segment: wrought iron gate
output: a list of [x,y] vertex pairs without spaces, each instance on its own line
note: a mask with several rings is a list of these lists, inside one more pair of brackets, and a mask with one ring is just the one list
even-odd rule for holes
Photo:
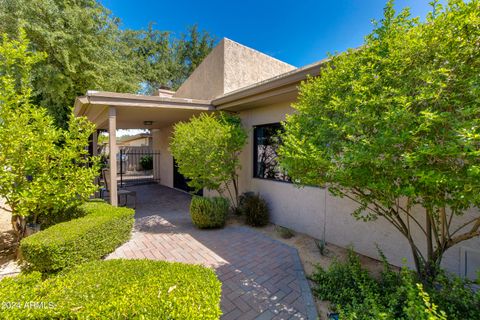
[[159,182],[160,162],[160,153],[154,151],[147,147],[121,147],[117,156],[117,166],[119,181],[121,186],[129,186]]

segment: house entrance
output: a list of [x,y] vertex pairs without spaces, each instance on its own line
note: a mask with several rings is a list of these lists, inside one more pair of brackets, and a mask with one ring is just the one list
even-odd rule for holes
[[[178,166],[174,158],[173,164],[174,180],[174,188],[186,191],[187,192],[192,192],[194,188],[189,187],[187,183],[188,183],[189,179],[185,178],[178,170]],[[203,190],[200,190],[200,191],[195,194],[202,196],[203,196]]]

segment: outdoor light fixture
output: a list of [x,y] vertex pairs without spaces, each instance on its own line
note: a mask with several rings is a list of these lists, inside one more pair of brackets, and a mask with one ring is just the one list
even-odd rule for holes
[[143,124],[146,125],[152,125],[153,123],[153,121],[144,121]]

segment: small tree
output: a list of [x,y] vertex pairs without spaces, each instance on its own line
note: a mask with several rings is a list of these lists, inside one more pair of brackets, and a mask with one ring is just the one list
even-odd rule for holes
[[[370,220],[377,217],[384,218],[406,237],[411,247],[417,271],[424,280],[435,276],[445,251],[458,243],[480,235],[480,215],[477,210],[470,219],[457,220],[467,209],[480,203],[480,2],[476,0],[469,1],[451,0],[444,9],[435,3],[425,23],[410,17],[408,10],[395,14],[391,0],[385,8],[385,16],[366,39],[364,46],[333,57],[321,71],[321,75],[302,84],[299,100],[294,106],[297,112],[287,117],[284,144],[280,151],[282,165],[298,184],[326,184],[334,195],[350,198],[358,204],[358,209],[352,214],[359,219]],[[420,230],[421,238],[414,238],[412,234],[413,230]],[[413,210],[414,206],[424,208],[423,215]]]
[[0,46],[0,196],[4,197],[12,214],[12,225],[19,238],[23,238],[26,228],[27,222],[36,222],[38,215],[54,214],[78,205],[97,189],[93,182],[98,171],[96,158],[88,158],[88,139],[93,131],[93,125],[84,118],[69,117],[69,131],[56,128],[52,117],[48,115],[46,109],[32,105],[31,100],[30,71],[33,64],[43,58],[42,54],[28,52],[28,43],[22,31],[19,40],[9,40],[5,34]]
[[241,124],[240,117],[221,112],[216,114],[202,114],[198,117],[194,117],[188,122],[181,122],[176,124],[170,146],[171,152],[178,164],[179,172],[189,179],[188,185],[198,191],[204,188],[215,190],[221,195],[227,192],[235,209],[238,205],[238,178],[237,171],[240,167],[238,156],[245,144],[247,135]]

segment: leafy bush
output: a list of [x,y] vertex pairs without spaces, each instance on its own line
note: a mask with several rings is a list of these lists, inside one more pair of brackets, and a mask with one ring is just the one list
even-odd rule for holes
[[269,209],[265,200],[261,198],[259,194],[248,193],[244,193],[240,198],[239,210],[241,214],[245,215],[245,222],[249,225],[256,227],[261,227],[267,225],[269,222]]
[[143,170],[152,170],[153,168],[153,157],[150,155],[145,155],[140,158],[140,165],[142,166]]
[[202,228],[210,228],[223,227],[225,223],[227,214],[229,209],[229,203],[227,199],[220,197],[207,198],[198,196],[193,196],[190,207],[190,212],[192,221],[197,227]]
[[[88,156],[89,136],[94,132],[95,126],[83,117],[70,117],[67,130],[56,127],[54,121],[45,108],[33,104],[34,96],[30,83],[30,73],[33,66],[44,58],[44,54],[32,52],[29,42],[21,30],[18,40],[11,40],[6,36],[0,39],[0,159],[0,194],[12,210],[12,226],[18,238],[24,237],[27,223],[37,223],[37,217],[41,215],[53,216],[64,213],[78,206],[97,190],[94,180],[98,173],[98,158]],[[55,93],[61,97],[63,93]]]
[[121,244],[129,239],[134,220],[133,216],[135,212],[131,209],[114,207],[108,204],[99,202],[88,202],[81,206],[81,210],[85,211],[85,216],[71,221],[60,223],[26,238],[21,241],[20,248],[28,269],[44,272],[54,272],[84,262],[99,259],[113,251]]
[[426,287],[418,283],[415,273],[405,268],[400,272],[394,272],[384,258],[384,269],[379,280],[375,279],[367,270],[362,267],[358,258],[350,249],[346,263],[334,261],[328,270],[318,268],[312,279],[316,284],[314,292],[320,299],[332,302],[335,309],[340,310],[340,319],[426,319],[424,320],[447,319],[480,319],[480,293],[476,294],[468,282],[452,275],[439,278],[434,285]]
[[[90,262],[53,276],[43,281],[40,273],[36,272],[3,279],[0,283],[0,300],[11,304],[9,309],[4,302],[1,319],[166,319],[218,319],[221,314],[220,307],[221,285],[213,271],[203,266],[147,260],[130,260],[118,259],[112,260]],[[32,308],[23,306],[31,301],[45,303],[45,308]]]
[[187,122],[179,122],[175,124],[170,146],[171,152],[177,163],[179,172],[189,179],[188,185],[196,191],[203,189],[216,190],[221,196],[228,195],[235,209],[238,205],[238,176],[237,172],[240,167],[240,162],[238,157],[246,142],[247,134],[241,123],[239,116],[223,112],[218,113],[202,113],[197,117],[193,117]]

